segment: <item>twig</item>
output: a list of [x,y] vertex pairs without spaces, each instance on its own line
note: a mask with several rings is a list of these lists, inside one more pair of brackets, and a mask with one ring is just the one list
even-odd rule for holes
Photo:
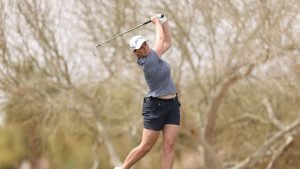
[[276,151],[273,155],[271,160],[266,169],[272,169],[275,163],[282,154],[285,149],[293,142],[293,136],[291,135],[289,135],[286,139],[285,143],[279,147],[278,151]]
[[100,164],[98,158],[97,150],[98,148],[98,141],[97,139],[92,148],[93,158],[94,158],[93,165],[91,169],[98,169]]
[[273,125],[279,129],[281,129],[281,130],[285,128],[285,125],[280,122],[276,117],[271,105],[269,100],[267,99],[269,98],[264,98],[263,101],[263,103],[267,110],[269,119],[270,119]]
[[241,116],[234,118],[236,119],[232,119],[229,123],[230,124],[235,123],[233,122],[240,121],[246,119],[254,120],[259,122],[263,124],[269,124],[268,120],[267,120],[262,117],[258,116],[254,114],[244,113],[246,114],[239,115]]

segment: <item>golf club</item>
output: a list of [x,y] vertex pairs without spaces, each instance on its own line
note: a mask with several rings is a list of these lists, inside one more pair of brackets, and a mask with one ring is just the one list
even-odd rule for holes
[[[112,38],[105,41],[97,45],[96,48],[104,44],[109,42],[114,39],[116,39],[116,38],[125,34],[138,28],[151,22],[151,20],[149,20],[145,22],[144,23],[137,26],[129,30],[117,35]],[[160,14],[162,15],[158,18],[162,18],[164,15],[165,14]]]
[[[117,35],[113,37],[112,38],[105,41],[95,46],[94,50],[93,52],[95,56],[96,48],[101,46],[102,45],[111,41],[125,34],[138,28],[147,24],[151,22],[151,19],[133,28],[131,28],[131,29]],[[159,18],[163,18],[164,16],[164,14],[160,14]]]

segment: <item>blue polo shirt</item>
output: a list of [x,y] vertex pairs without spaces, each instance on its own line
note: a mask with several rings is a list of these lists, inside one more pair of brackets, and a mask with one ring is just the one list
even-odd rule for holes
[[171,73],[170,66],[167,62],[161,59],[154,50],[151,50],[149,54],[148,55],[144,57],[138,58],[137,63],[142,69],[144,73],[144,76],[149,88],[149,93],[148,91],[147,97],[158,97],[173,94],[177,93],[176,92],[176,88],[171,77]]

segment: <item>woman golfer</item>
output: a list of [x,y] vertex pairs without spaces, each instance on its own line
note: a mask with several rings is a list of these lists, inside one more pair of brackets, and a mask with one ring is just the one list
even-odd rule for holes
[[145,79],[149,87],[149,91],[144,100],[142,113],[144,122],[144,126],[141,143],[130,152],[121,167],[115,167],[115,169],[129,169],[150,151],[159,137],[162,130],[163,140],[162,169],[172,169],[174,158],[174,149],[176,140],[180,127],[180,109],[179,111],[180,104],[177,97],[177,92],[171,77],[170,67],[168,63],[161,59],[162,55],[171,47],[171,36],[166,16],[159,18],[155,15],[150,19],[155,26],[156,32],[156,39],[154,47],[151,49],[147,41],[143,36],[139,35],[132,37],[130,41],[130,48],[137,57],[137,63],[142,69],[144,73]]

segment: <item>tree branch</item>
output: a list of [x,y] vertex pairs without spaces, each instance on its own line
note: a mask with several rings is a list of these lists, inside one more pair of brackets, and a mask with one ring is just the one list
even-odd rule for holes
[[281,130],[285,128],[285,125],[280,122],[276,117],[271,105],[269,100],[268,98],[264,98],[263,101],[263,103],[265,107],[267,110],[269,119],[270,119],[273,125],[279,129],[281,129]]
[[287,147],[290,146],[293,141],[293,136],[289,135],[286,139],[285,143],[280,146],[278,150],[279,151],[277,151],[273,154],[272,159],[268,165],[266,169],[273,169],[274,165],[279,158]]
[[251,168],[256,164],[259,162],[259,161],[266,153],[274,143],[285,135],[285,134],[290,132],[294,130],[298,127],[300,126],[300,116],[296,121],[291,124],[275,134],[268,140],[253,154],[249,157],[244,160],[235,166],[229,169],[247,169]]

